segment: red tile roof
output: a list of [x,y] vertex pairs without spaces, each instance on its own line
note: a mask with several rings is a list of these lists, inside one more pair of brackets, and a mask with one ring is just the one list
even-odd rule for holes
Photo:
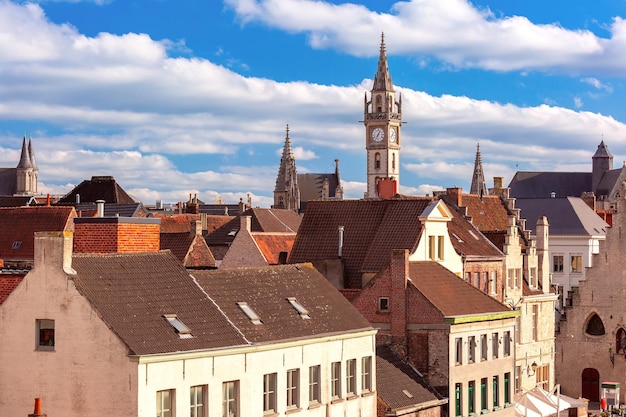
[[[295,239],[296,233],[285,234],[265,233],[251,233],[259,249],[267,261],[269,265],[279,265],[279,256],[281,252],[285,252],[287,255],[290,253]],[[288,255],[285,259],[285,262],[288,257]]]
[[193,235],[189,231],[178,233],[160,233],[160,250],[168,249],[183,263],[186,268],[204,268],[215,267],[215,260],[204,239],[200,236]]
[[5,301],[12,292],[19,284],[23,280],[25,273],[23,274],[0,274],[0,306]]
[[506,231],[509,223],[509,213],[499,196],[483,196],[481,199],[478,195],[468,194],[462,194],[462,203],[467,209],[467,215],[471,217],[472,223],[482,231]]
[[[185,232],[190,230],[192,222],[200,219],[201,214],[190,214],[186,213],[178,214],[171,214],[153,213],[152,216],[161,218],[161,233],[170,233]],[[207,231],[210,233],[235,218],[233,216],[211,215],[206,215]]]

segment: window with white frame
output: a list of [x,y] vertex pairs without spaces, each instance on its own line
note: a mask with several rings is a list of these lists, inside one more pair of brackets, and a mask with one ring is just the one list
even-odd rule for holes
[[207,405],[208,391],[208,385],[200,385],[198,386],[192,386],[190,389],[190,417],[207,417],[208,411]]
[[513,273],[514,275],[513,269],[508,268],[506,272],[507,274],[506,279],[507,277],[507,283],[506,281],[507,288],[513,288]]
[[331,397],[334,399],[341,397],[341,362],[333,362],[331,365]]
[[264,413],[276,412],[276,407],[277,403],[276,399],[277,373],[272,373],[263,375],[263,409]]
[[346,361],[346,392],[348,396],[352,396],[356,394],[356,359],[351,359]]
[[552,265],[553,263],[552,271],[558,273],[562,273],[564,270],[564,256],[561,254],[554,254],[552,258]]
[[497,273],[496,271],[492,271],[491,274],[491,278],[490,282],[491,286],[491,294],[497,294]]
[[537,269],[536,267],[532,267],[530,268],[529,269],[529,283],[532,288],[536,288],[538,286],[537,281]]
[[223,405],[222,410],[222,417],[239,417],[239,381],[229,381],[222,384],[222,389],[223,393],[222,398]]
[[368,356],[362,358],[361,363],[362,361],[361,368],[361,388],[362,392],[368,392],[372,390],[372,357]]
[[175,390],[171,389],[169,390],[165,390],[157,391],[156,396],[156,417],[174,417],[173,410]]
[[511,338],[510,331],[505,331],[503,335],[503,356],[510,356],[511,350]]
[[521,274],[522,276],[521,268],[516,268],[514,272],[515,283],[514,281],[515,288],[521,288]]
[[309,403],[319,403],[320,401],[320,365],[319,365],[309,367]]
[[475,272],[474,275],[474,287],[478,289],[480,289],[480,272]]
[[286,390],[287,402],[286,401],[287,408],[299,408],[299,369],[292,369],[287,371],[287,386]]
[[494,359],[498,358],[499,350],[499,335],[497,332],[493,332],[495,333],[492,333],[492,358]]

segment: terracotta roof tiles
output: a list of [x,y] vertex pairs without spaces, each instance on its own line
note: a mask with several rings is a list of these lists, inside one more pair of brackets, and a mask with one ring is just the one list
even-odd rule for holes
[[251,233],[259,249],[267,261],[269,265],[276,265],[280,263],[279,261],[280,253],[283,252],[287,254],[287,256],[284,261],[288,258],[288,255],[291,251],[296,235],[295,233],[286,234],[268,233]]

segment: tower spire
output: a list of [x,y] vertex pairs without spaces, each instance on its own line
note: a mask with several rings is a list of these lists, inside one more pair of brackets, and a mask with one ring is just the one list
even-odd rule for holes
[[486,186],[484,174],[482,164],[482,160],[480,152],[480,146],[481,145],[477,144],[477,148],[474,167],[473,175],[471,184],[470,189],[470,194],[478,195],[481,197],[484,195],[488,195],[488,192]]
[[375,76],[372,91],[395,91],[392,83],[391,76],[389,71],[384,38],[384,32],[381,35],[381,42],[380,49],[377,72]]
[[26,136],[24,136],[22,146],[20,160],[17,166],[17,168],[26,169],[31,169],[33,168],[31,158],[29,152],[29,148],[27,144]]
[[286,135],[275,187],[274,194],[274,204],[271,208],[279,208],[293,210],[298,212],[300,207],[300,196],[297,181],[297,172],[289,135],[290,129],[287,123],[286,130]]

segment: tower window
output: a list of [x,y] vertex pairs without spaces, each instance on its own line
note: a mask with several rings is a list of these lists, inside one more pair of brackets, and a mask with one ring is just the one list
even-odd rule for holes
[[392,155],[392,170],[394,170],[395,172],[396,166],[396,156],[394,152]]
[[380,153],[376,153],[375,156],[375,169],[380,169]]

